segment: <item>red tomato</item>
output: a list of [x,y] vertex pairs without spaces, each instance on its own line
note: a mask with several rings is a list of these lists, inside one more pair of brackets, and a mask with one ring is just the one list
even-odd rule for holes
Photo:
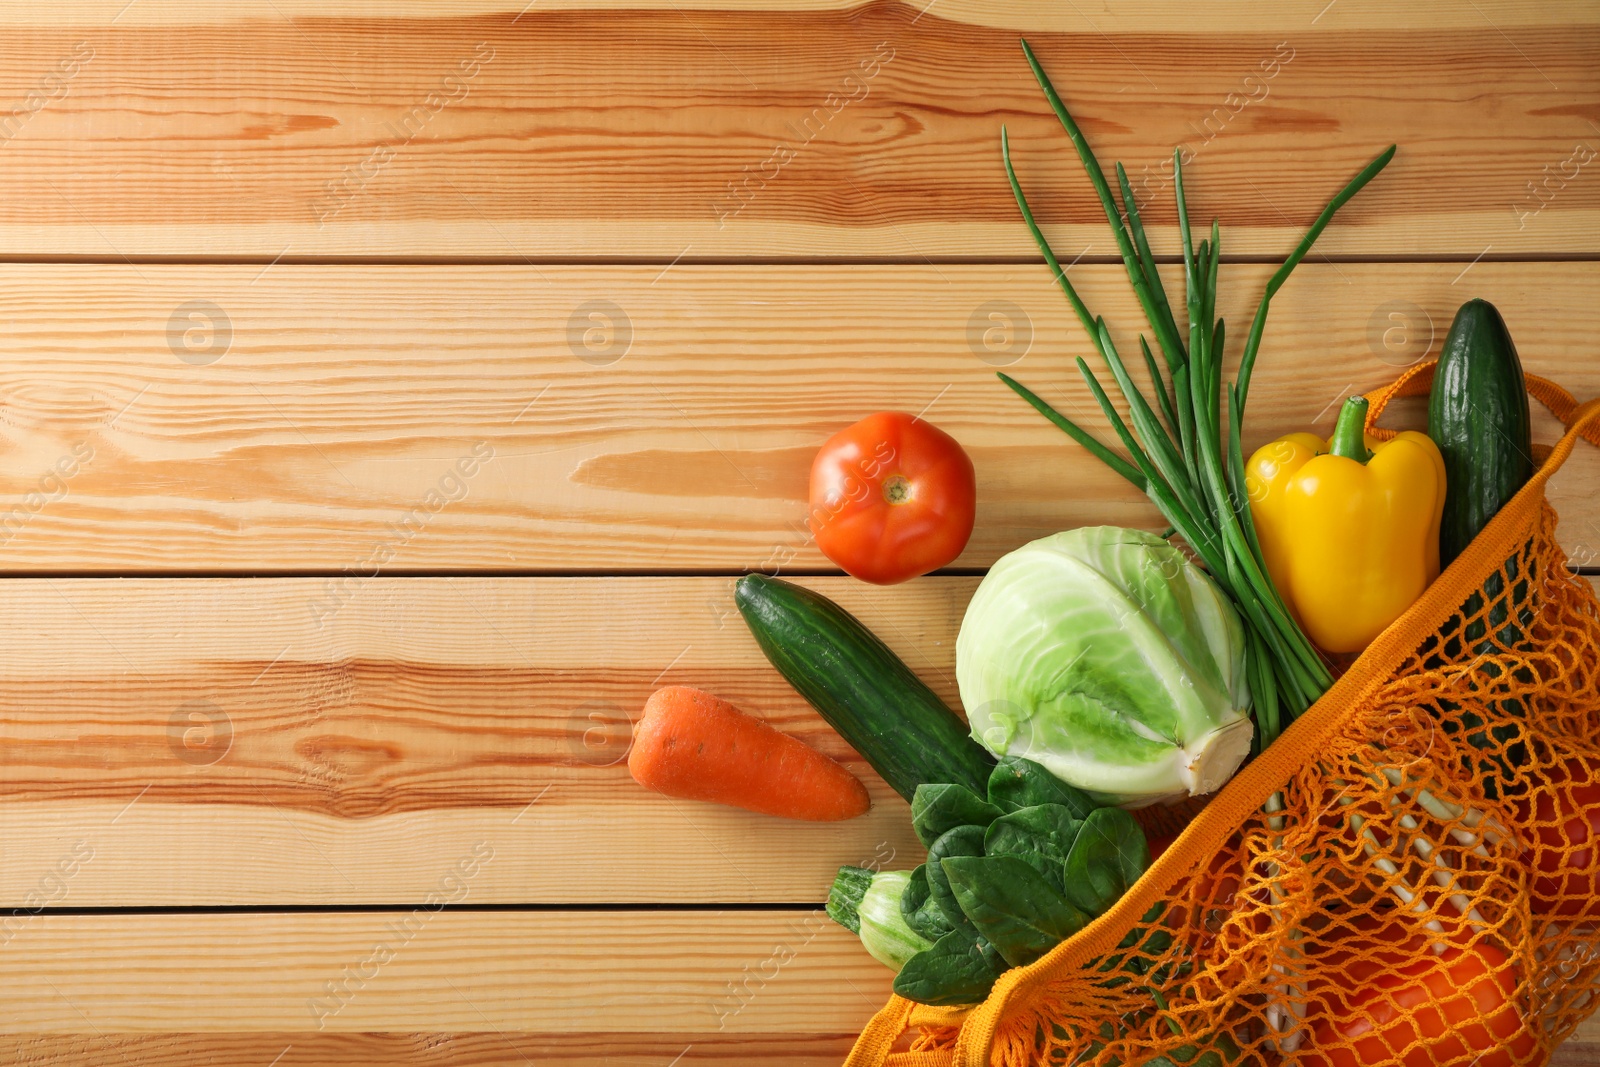
[[1391,951],[1385,968],[1361,961],[1328,975],[1321,984],[1309,1047],[1299,1052],[1299,1067],[1360,1067],[1371,1064],[1397,1064],[1401,1067],[1434,1067],[1438,1064],[1471,1064],[1475,1067],[1507,1067],[1528,1061],[1538,1045],[1513,1001],[1516,979],[1503,951],[1482,942],[1469,947],[1451,946],[1436,957],[1422,938],[1407,937],[1401,963]]
[[877,584],[896,584],[948,564],[962,552],[972,531],[975,509],[975,472],[970,458],[952,437],[923,420],[897,411],[872,415],[832,436],[814,459],[810,481],[810,529],[827,557],[855,577]]
[[1513,806],[1520,836],[1531,848],[1530,862],[1535,875],[1531,883],[1533,912],[1538,916],[1563,918],[1600,917],[1600,821],[1600,771],[1589,760],[1574,756],[1550,772],[1549,778],[1530,799],[1519,799]]

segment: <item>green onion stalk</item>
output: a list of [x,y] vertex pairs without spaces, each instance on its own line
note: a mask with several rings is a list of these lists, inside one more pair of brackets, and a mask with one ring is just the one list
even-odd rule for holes
[[[1165,290],[1123,165],[1115,167],[1122,203],[1121,211],[1100,164],[1025,40],[1022,49],[1054,112],[1071,139],[1097,193],[1162,360],[1158,363],[1144,334],[1138,340],[1155,399],[1154,407],[1131,378],[1102,318],[1092,315],[1074,288],[1034,218],[1012,166],[1007,133],[1002,127],[1002,152],[1009,181],[1021,214],[1057,281],[1128,406],[1128,421],[1120,415],[1093,369],[1079,356],[1077,367],[1132,461],[1127,461],[1004,372],[998,377],[1044,416],[1148,496],[1241,611],[1247,630],[1247,659],[1259,744],[1264,748],[1278,736],[1285,722],[1309,708],[1334,682],[1329,665],[1298,626],[1269,577],[1248,505],[1240,431],[1251,379],[1271,300],[1341,206],[1382,170],[1396,152],[1392,145],[1365,167],[1331,201],[1268,283],[1245,343],[1236,379],[1223,385],[1225,321],[1215,316],[1221,232],[1215,219],[1208,238],[1193,246],[1185,197],[1181,152],[1174,151],[1174,184],[1182,242],[1187,330],[1180,329]],[[1225,398],[1228,418],[1225,430],[1222,417]]]
[[[1267,284],[1246,338],[1235,379],[1224,384],[1225,321],[1215,315],[1221,231],[1215,219],[1197,248],[1193,243],[1185,196],[1181,152],[1174,152],[1173,171],[1185,286],[1186,329],[1180,328],[1162,283],[1130,184],[1120,162],[1115,167],[1121,210],[1099,162],[1025,40],[1021,48],[1050,105],[1074,145],[1100,201],[1161,358],[1159,363],[1145,334],[1139,337],[1140,354],[1154,395],[1154,405],[1132,380],[1103,319],[1090,313],[1036,222],[1014,171],[1005,127],[1000,138],[1007,177],[1024,221],[1128,408],[1124,420],[1097,375],[1080,356],[1075,364],[1130,459],[1121,456],[1009,375],[997,376],[1051,422],[1149,497],[1239,609],[1246,631],[1246,665],[1259,747],[1270,745],[1287,723],[1308,709],[1334,683],[1331,668],[1293,618],[1269,576],[1251,515],[1245,480],[1241,433],[1251,378],[1272,299],[1338,211],[1391,161],[1397,149],[1392,144],[1364,167],[1329,202]],[[1398,789],[1436,818],[1456,823],[1451,836],[1480,855],[1485,841],[1496,843],[1504,831],[1480,813],[1437,797],[1390,766],[1372,769],[1372,779]],[[1438,885],[1449,887],[1452,874],[1413,818],[1402,813],[1399,824]],[[1297,1030],[1303,989],[1290,980],[1291,1002],[1268,1007],[1274,1031]],[[1357,813],[1347,819],[1381,869],[1393,875],[1399,870]],[[1284,830],[1283,797],[1279,792],[1264,807],[1270,829]],[[1408,909],[1425,914],[1425,901],[1408,885],[1395,885],[1395,892]],[[1459,894],[1448,894],[1471,922],[1481,921]],[[1285,1032],[1279,1048],[1292,1053],[1300,1034]],[[1291,944],[1289,959],[1300,958]]]

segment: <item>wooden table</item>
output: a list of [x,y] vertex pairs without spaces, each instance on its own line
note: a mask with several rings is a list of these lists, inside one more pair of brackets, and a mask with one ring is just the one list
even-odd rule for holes
[[[1273,306],[1246,447],[1296,427],[1329,428],[1337,402],[1437,350],[1457,304],[1484,295],[1504,310],[1529,369],[1600,394],[1594,302],[1600,281],[1600,11],[1584,0],[1433,5],[1352,0],[1091,5],[962,0],[849,6],[844,0],[239,0],[0,3],[0,547],[4,774],[0,774],[0,1062],[20,1064],[835,1064],[888,990],[888,975],[817,910],[839,863],[916,858],[905,808],[769,669],[731,608],[732,577],[755,568],[802,575],[866,620],[953,702],[952,638],[981,569],[1023,541],[1081,523],[1157,524],[1152,508],[995,383],[1002,366],[1103,433],[1070,359],[1088,348],[1017,217],[999,161],[999,126],[1009,125],[1021,176],[1082,293],[1130,346],[1138,315],[1096,202],[1015,46],[1026,32],[1105,160],[1126,160],[1161,253],[1176,249],[1165,158],[1186,144],[1192,210],[1224,220],[1223,315],[1241,324],[1272,268],[1331,193],[1379,148],[1399,141],[1395,164],[1339,218]],[[978,529],[954,572],[882,590],[836,576],[801,525],[808,460],[828,432],[883,407],[920,411],[967,445],[979,471]],[[797,825],[644,793],[619,762],[645,696],[668,681],[709,687],[845,761],[872,783],[874,812],[844,826]],[[1583,448],[1553,487],[1573,558],[1600,563],[1600,455]],[[1600,1064],[1600,1027],[1589,1026],[1558,1061]]]

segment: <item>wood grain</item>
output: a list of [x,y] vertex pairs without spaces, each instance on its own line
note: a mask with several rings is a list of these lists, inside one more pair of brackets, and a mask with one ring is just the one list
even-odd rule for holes
[[[424,899],[475,848],[488,852],[462,897],[469,904],[821,902],[839,864],[914,864],[920,856],[904,804],[768,667],[731,608],[729,579],[378,579],[319,629],[303,610],[313,579],[8,581],[0,625],[9,636],[0,677],[0,772],[1,908],[389,904]],[[874,811],[844,824],[807,825],[658,796],[636,787],[623,764],[632,719],[656,684],[697,684],[724,695],[845,763],[870,785]],[[956,708],[952,644],[976,578],[934,577],[884,590],[833,577],[804,580],[864,619]]]
[[[503,1032],[323,1034],[312,1030],[223,1034],[167,1033],[143,1034],[0,1034],[0,1062],[20,1065],[95,1064],[125,1061],[148,1067],[202,1063],[273,1063],[280,1067],[508,1067],[536,1063],[546,1067],[660,1067],[664,1064],[771,1064],[777,1067],[837,1067],[854,1043],[855,1034],[754,1036],[714,1033],[654,1036],[647,1035],[518,1033],[514,1039]],[[1589,1020],[1550,1058],[1551,1067],[1593,1067],[1600,1059],[1600,1026]]]
[[669,4],[480,3],[372,5],[257,2],[224,7],[171,0],[91,4],[67,18],[12,0],[0,7],[0,102],[15,118],[6,129],[0,180],[0,249],[23,256],[500,256],[902,256],[1035,255],[1007,190],[998,155],[999,125],[1009,125],[1023,180],[1062,246],[1112,251],[1099,207],[1016,47],[1019,31],[1031,38],[1105,160],[1124,159],[1162,235],[1173,217],[1161,168],[1178,144],[1192,152],[1191,195],[1230,224],[1231,251],[1279,255],[1349,174],[1391,141],[1404,147],[1394,166],[1324,237],[1324,251],[1368,255],[1452,255],[1600,251],[1600,181],[1594,180],[1600,25],[1592,5],[1485,0],[1443,27],[1409,7],[1374,14],[1368,5],[1290,5],[1268,14],[1232,2],[1216,12],[1178,12],[1170,1],[1094,10],[991,0],[846,5],[838,2]]
[[[659,1067],[674,1064],[760,1064],[778,1067],[834,1067],[843,1061],[856,1035],[751,1037],[713,1033],[673,1036],[518,1034],[515,1040],[494,1032],[323,1034],[312,1031],[224,1034],[161,1033],[157,1034],[0,1035],[0,1062],[26,1065],[132,1062],[144,1067],[171,1067],[196,1063],[269,1063],[278,1055],[277,1067],[519,1067],[531,1062],[546,1067]],[[1600,1026],[1587,1022],[1549,1061],[1552,1067],[1591,1067],[1600,1062]]]
[[[940,0],[936,14],[948,20],[991,27],[1036,31],[1095,32],[1110,25],[1127,32],[1206,33],[1245,23],[1259,32],[1297,30],[1313,34],[1346,32],[1357,29],[1415,29],[1420,21],[1418,10],[1408,5],[1343,4],[1328,10],[1281,5],[1261,8],[1250,0],[1218,0],[1202,11],[1181,0],[1146,0],[1106,13],[1067,6],[1041,8],[1008,0]],[[9,24],[51,26],[185,26],[284,18],[320,17],[354,19],[372,16],[373,6],[363,0],[239,0],[216,9],[187,0],[146,0],[129,7],[124,0],[81,0],[58,11],[8,1],[0,8]],[[1485,15],[1503,29],[1583,24],[1593,12],[1585,0],[1500,0],[1483,6]],[[385,0],[381,11],[386,18],[479,17],[519,9],[493,0]],[[696,0],[694,11],[846,11],[862,5],[858,0]],[[672,0],[540,0],[539,9],[604,11],[672,9]]]
[[1550,1061],[1551,1067],[1594,1067],[1600,1063],[1600,1020],[1592,1016],[1579,1026],[1575,1033],[1555,1051]]
[[528,1067],[689,1067],[697,1065],[796,1067],[839,1067],[855,1041],[855,1033],[824,1034],[732,1035],[715,1031],[663,1035],[598,1033],[585,1034],[509,1033],[504,1031],[323,1033],[314,1030],[228,1033],[152,1033],[0,1034],[0,1063],[22,1067],[63,1067],[68,1064],[135,1064],[139,1067],[188,1067],[193,1064],[246,1064],[276,1067]]
[[[1110,434],[1071,362],[1089,349],[1043,266],[606,266],[530,267],[126,266],[37,265],[0,267],[0,302],[9,317],[0,350],[0,572],[321,572],[342,576],[435,571],[660,571],[829,568],[804,527],[806,479],[813,452],[836,429],[884,407],[923,412],[971,450],[980,478],[977,532],[958,565],[980,567],[1028,540],[1079,524],[1158,525],[1153,507],[994,380],[1000,365],[1109,440]],[[1577,312],[1600,284],[1600,263],[1306,264],[1277,298],[1251,397],[1246,447],[1308,425],[1327,431],[1342,395],[1378,386],[1440,345],[1456,307],[1470,295],[1492,298],[1504,311],[1529,370],[1559,379],[1581,397],[1600,393],[1591,325]],[[1600,502],[1591,491],[1600,458],[1583,446],[1553,490],[1571,548],[1600,545]],[[1137,310],[1120,266],[1082,264],[1071,273],[1084,297],[1112,323],[1123,351],[1136,351]],[[1225,266],[1219,312],[1235,323],[1247,322],[1270,266]]]
[[[1446,14],[1413,4],[1149,0],[1091,7],[1006,0],[313,0],[90,0],[55,6],[0,1],[0,576],[0,739],[0,1065],[178,1064],[649,1067],[836,1064],[888,993],[889,974],[816,909],[839,863],[908,866],[921,857],[902,801],[769,668],[732,610],[731,573],[831,571],[805,530],[805,471],[827,434],[875,409],[919,410],[967,444],[980,472],[978,532],[958,565],[977,570],[1026,540],[1081,523],[1159,524],[1153,509],[993,381],[1003,367],[1100,433],[1106,431],[1071,361],[1089,351],[1020,223],[998,158],[999,129],[1009,129],[1020,178],[1081,291],[1132,352],[1138,316],[1090,185],[1022,61],[1016,38],[1030,39],[1103,158],[1125,162],[1159,252],[1177,251],[1166,161],[1182,145],[1193,213],[1225,227],[1223,307],[1237,340],[1267,274],[1332,192],[1379,148],[1399,142],[1394,165],[1342,213],[1274,308],[1246,440],[1330,424],[1338,402],[1436,351],[1456,306],[1477,295],[1502,307],[1529,370],[1600,395],[1589,309],[1600,280],[1600,12],[1590,0],[1478,0]],[[875,808],[845,825],[809,826],[648,794],[622,766],[632,719],[653,687],[702,684],[838,758],[867,781]],[[938,575],[885,591],[837,577],[802,578],[859,614],[956,706],[952,644],[976,577]],[[1573,562],[1600,567],[1600,450],[1581,447],[1551,488]],[[1589,1019],[1551,1062],[1600,1066],[1600,1023]]]
[[[821,902],[840,864],[916,864],[921,856],[906,806],[768,665],[733,608],[731,578],[484,579],[370,578],[331,616],[314,616],[319,579],[9,581],[0,605],[0,631],[10,635],[0,665],[0,833],[8,861],[0,867],[0,907],[398,903],[422,899],[476,846],[493,853],[470,883],[471,903]],[[704,686],[840,760],[870,785],[874,809],[843,824],[805,824],[656,795],[634,784],[624,763],[633,721],[659,684]],[[956,708],[952,644],[976,578],[931,578],[875,590],[848,578],[806,579],[873,627]]]
[[616,911],[476,913],[419,908],[393,912],[279,915],[40,915],[18,925],[3,948],[9,976],[0,1028],[9,1034],[60,1031],[80,1033],[310,1031],[325,1034],[387,1032],[505,1032],[515,1041],[519,1033],[685,1035],[678,1048],[709,1031],[729,1038],[795,1034],[805,1040],[857,1031],[887,997],[892,974],[863,951],[857,939],[817,910],[737,912]]
[[[735,1062],[762,1049],[781,1050],[797,1065],[838,1053],[888,994],[889,972],[865,954],[852,936],[815,912],[473,914],[445,911],[422,918],[401,913],[261,916],[244,925],[237,916],[40,916],[15,934],[5,948],[9,976],[0,1057],[16,1049],[16,1063],[97,1062],[109,1050],[133,1055],[135,1063],[166,1063],[201,1050],[231,1057],[227,1062],[343,1063],[392,1062],[414,1064],[592,1063],[607,1053],[660,1065],[689,1045],[698,1054],[688,1062]],[[1557,1063],[1587,1064],[1600,1028],[1586,1022]],[[93,956],[92,970],[74,962]]]

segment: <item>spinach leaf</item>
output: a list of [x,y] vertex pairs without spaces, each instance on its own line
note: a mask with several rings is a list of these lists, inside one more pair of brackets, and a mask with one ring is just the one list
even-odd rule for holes
[[984,853],[984,828],[976,825],[958,826],[945,833],[930,846],[928,860],[925,865],[931,901],[953,929],[968,926],[969,922],[955,898],[941,864],[942,860],[949,857],[981,857]]
[[1127,812],[1118,807],[1096,808],[1084,821],[1081,829],[1069,848],[1064,869],[1066,898],[1091,915],[1098,915],[1110,908],[1149,865],[1149,849],[1143,830]]
[[1041,765],[1021,757],[1007,756],[1000,759],[988,780],[989,802],[1007,812],[1044,804],[1064,805],[1077,819],[1085,819],[1096,806],[1085,794],[1057,778]]
[[1082,825],[1065,806],[1057,804],[1041,804],[1019,809],[992,822],[986,830],[984,852],[987,856],[1010,855],[1022,859],[1042,875],[1059,892],[1064,892],[1064,871],[1067,854]]
[[934,1005],[961,1005],[978,1003],[987,997],[996,980],[1006,969],[1006,964],[992,945],[968,928],[956,930],[942,937],[931,947],[911,957],[897,975],[893,987],[897,994],[920,1003]]
[[925,847],[931,847],[939,837],[958,826],[969,825],[986,826],[1002,814],[1001,810],[965,787],[957,784],[924,784],[917,787],[911,805],[913,828]]
[[1090,917],[1071,905],[1028,862],[1013,856],[971,857],[945,858],[941,863],[958,904],[977,929],[1013,967],[1032,962],[1084,926]]
[[912,930],[930,941],[937,941],[953,929],[931,898],[926,866],[924,863],[913,870],[909,881],[902,893],[900,904],[902,916]]

